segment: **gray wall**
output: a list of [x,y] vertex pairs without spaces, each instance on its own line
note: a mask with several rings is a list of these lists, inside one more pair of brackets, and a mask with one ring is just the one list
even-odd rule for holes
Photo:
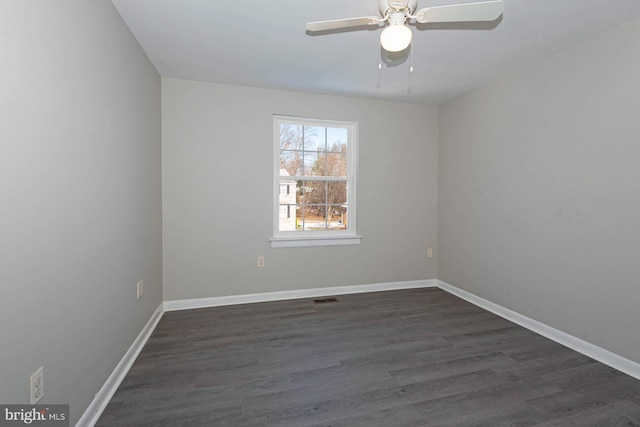
[[638,338],[640,287],[638,270],[640,250],[640,124],[638,117],[640,90],[640,19],[624,25],[443,105],[440,111],[438,241],[438,278],[473,293],[640,363],[640,342]]
[[[29,403],[28,377],[39,367],[44,365],[45,404],[71,404],[71,421],[74,425],[162,300],[161,251],[160,78],[110,2],[106,0],[1,0],[0,11],[0,235],[0,403]],[[144,279],[145,295],[136,301],[135,283]]]
[[[223,85],[162,78],[162,112],[164,296],[166,300],[210,297],[333,286],[342,286],[436,278],[435,259],[427,259],[425,251],[436,243],[437,159],[437,107]],[[272,231],[272,114],[359,121],[358,231],[364,238],[359,246],[271,249],[269,242]],[[266,256],[266,267],[257,268],[258,255]]]

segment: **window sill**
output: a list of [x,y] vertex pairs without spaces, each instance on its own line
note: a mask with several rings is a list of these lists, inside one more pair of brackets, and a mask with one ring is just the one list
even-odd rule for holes
[[333,236],[329,237],[317,237],[313,238],[307,237],[275,237],[270,240],[272,248],[310,247],[331,246],[358,245],[363,237],[355,235],[351,235],[349,236],[343,236],[337,237]]

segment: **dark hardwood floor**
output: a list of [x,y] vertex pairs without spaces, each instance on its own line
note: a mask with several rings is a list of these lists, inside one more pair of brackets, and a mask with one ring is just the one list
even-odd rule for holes
[[464,301],[438,288],[419,289],[338,296],[339,302],[314,305],[311,299],[251,304],[166,313],[100,419],[98,426],[367,426],[640,426],[640,381],[619,372]]

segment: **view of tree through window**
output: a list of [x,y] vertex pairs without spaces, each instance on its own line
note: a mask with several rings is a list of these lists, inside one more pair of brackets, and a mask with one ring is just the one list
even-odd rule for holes
[[349,228],[349,193],[351,182],[351,175],[349,168],[349,127],[329,122],[320,124],[281,120],[278,124],[279,142],[279,172],[278,176],[279,202],[279,231],[312,231],[345,230]]

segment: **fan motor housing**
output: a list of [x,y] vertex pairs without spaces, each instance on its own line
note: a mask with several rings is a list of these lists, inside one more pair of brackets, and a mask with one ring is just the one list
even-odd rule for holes
[[412,13],[416,10],[417,6],[418,0],[379,0],[379,10],[382,17],[386,16],[387,12],[391,13],[397,11]]

